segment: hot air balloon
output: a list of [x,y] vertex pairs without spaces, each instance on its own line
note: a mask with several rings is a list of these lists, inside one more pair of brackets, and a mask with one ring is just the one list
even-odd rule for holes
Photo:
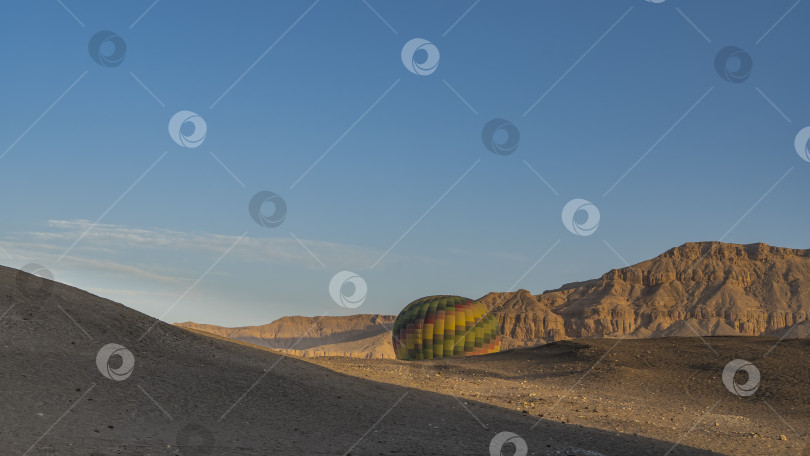
[[392,335],[394,350],[398,359],[407,360],[415,360],[477,355],[491,353],[500,351],[501,337],[497,321],[484,304],[464,297],[443,295],[421,298],[407,305],[399,314],[394,324]]

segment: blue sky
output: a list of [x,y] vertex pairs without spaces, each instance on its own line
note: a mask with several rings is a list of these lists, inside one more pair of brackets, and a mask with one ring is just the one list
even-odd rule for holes
[[[794,150],[794,137],[810,123],[809,60],[804,56],[810,6],[794,1],[605,1],[284,2],[233,2],[149,1],[120,3],[63,0],[7,3],[0,19],[4,71],[0,72],[0,166],[0,264],[16,267],[38,262],[51,270],[55,278],[171,322],[190,320],[233,326],[265,323],[288,314],[395,313],[413,299],[432,294],[455,294],[476,298],[490,291],[525,288],[537,293],[644,260],[683,242],[713,240],[807,248],[809,164]],[[369,291],[360,308],[341,308],[329,295],[330,278],[347,269],[364,279]],[[168,121],[178,111],[193,111],[205,120],[207,133],[199,148],[183,148],[169,136]],[[273,229],[255,223],[247,208],[252,196],[262,190],[280,195],[288,206],[285,220]],[[439,50],[439,64],[430,75],[413,74],[402,62],[402,47],[413,38],[427,40]],[[599,225],[590,236],[567,231],[560,214],[572,199],[585,199],[599,209]],[[482,128],[495,118],[508,120],[521,134],[513,154],[492,154],[482,142]],[[87,45],[98,31],[112,31],[127,44],[121,65],[106,67],[92,60]],[[754,68],[743,82],[724,81],[714,66],[717,53],[734,45],[750,56]],[[584,224],[585,211],[577,211],[574,223]]]

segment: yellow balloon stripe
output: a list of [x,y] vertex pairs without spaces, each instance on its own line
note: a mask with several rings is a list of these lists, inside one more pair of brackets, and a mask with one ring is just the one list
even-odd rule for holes
[[395,352],[398,359],[408,360],[429,359],[457,356],[469,356],[496,352],[500,350],[501,337],[496,319],[488,310],[484,304],[457,296],[431,296],[414,301],[404,308],[395,321],[392,337]]

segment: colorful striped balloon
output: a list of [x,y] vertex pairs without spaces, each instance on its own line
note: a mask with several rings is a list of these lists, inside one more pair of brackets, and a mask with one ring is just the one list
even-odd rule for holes
[[466,356],[500,352],[501,336],[497,321],[484,304],[467,298],[443,295],[421,298],[407,305],[399,314],[395,322],[392,334],[394,349],[398,359],[409,360],[432,359],[436,358]]

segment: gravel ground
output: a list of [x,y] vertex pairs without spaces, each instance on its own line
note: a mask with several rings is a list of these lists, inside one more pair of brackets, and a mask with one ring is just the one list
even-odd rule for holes
[[[810,449],[806,449],[810,424],[810,342],[803,340],[784,340],[768,353],[778,340],[758,337],[708,337],[625,340],[607,339],[566,341],[529,349],[515,350],[492,355],[411,362],[392,360],[362,360],[343,358],[316,358],[308,361],[356,377],[455,396],[466,402],[489,404],[531,417],[530,422],[550,422],[606,431],[615,436],[638,436],[687,445],[729,455],[808,455]],[[753,395],[746,397],[735,395],[724,386],[722,375],[725,364],[734,359],[748,359],[760,372],[762,383]],[[744,384],[748,379],[741,373],[735,379]],[[524,428],[511,431],[521,434]]]

